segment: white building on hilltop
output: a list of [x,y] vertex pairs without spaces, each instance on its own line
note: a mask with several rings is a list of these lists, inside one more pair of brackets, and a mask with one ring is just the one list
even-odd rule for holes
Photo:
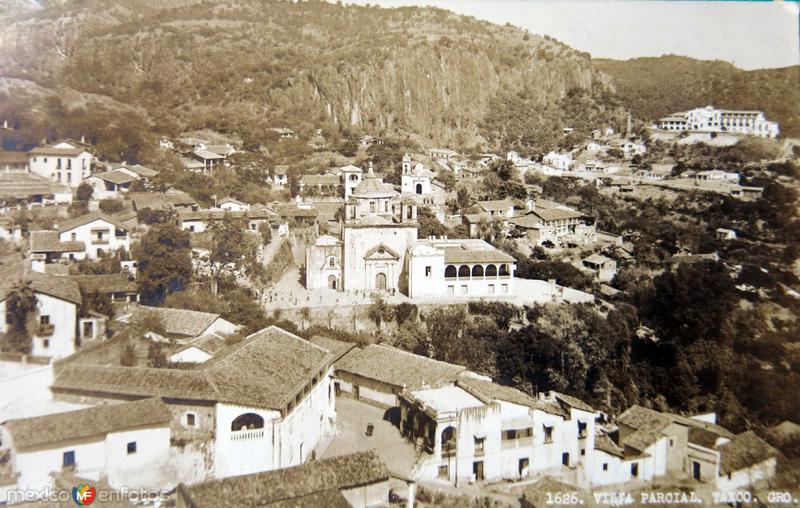
[[768,121],[762,111],[750,110],[735,110],[715,109],[712,105],[694,109],[684,112],[679,112],[660,119],[658,125],[660,129],[671,131],[727,132],[773,138],[779,135],[779,126],[777,122]]

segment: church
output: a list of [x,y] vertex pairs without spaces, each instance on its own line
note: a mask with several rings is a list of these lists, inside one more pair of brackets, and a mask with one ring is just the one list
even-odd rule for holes
[[[410,297],[469,296],[489,297],[496,295],[513,293],[514,258],[481,240],[469,239],[430,239],[418,240],[417,201],[405,193],[401,193],[375,175],[371,164],[366,174],[355,171],[348,172],[358,176],[358,184],[353,186],[345,203],[340,238],[328,235],[320,236],[306,251],[305,279],[307,289],[313,290],[325,288],[338,291],[376,291],[399,292]],[[402,188],[425,191],[432,176],[419,171],[412,171],[404,156]]]

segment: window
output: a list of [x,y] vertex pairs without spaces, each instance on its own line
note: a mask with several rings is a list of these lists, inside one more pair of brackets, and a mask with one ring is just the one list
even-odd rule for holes
[[632,477],[638,477],[638,463],[635,463],[635,462],[631,464],[631,473]]
[[488,290],[489,294],[494,294],[495,292],[495,285],[493,284],[489,284],[488,286]]
[[42,325],[46,325],[50,324],[50,319],[49,315],[41,315],[40,318],[40,324]]
[[127,453],[128,455],[135,454],[137,451],[137,443],[134,441],[127,443]]
[[581,456],[585,456],[586,455],[586,451],[585,449],[581,449],[581,453],[580,451]]
[[608,469],[608,463],[603,463],[602,466],[603,471],[607,471]]
[[553,435],[553,427],[551,426],[543,426],[544,434],[544,443],[548,443],[552,442],[553,438],[552,433]]
[[196,425],[196,415],[193,413],[187,413],[186,416],[186,426],[189,427],[195,427]]
[[504,293],[508,293],[508,284],[502,284],[501,287],[501,292]]
[[504,431],[504,439],[509,440],[517,439],[517,431],[514,429],[510,429],[512,430],[508,430]]
[[443,479],[448,479],[449,475],[448,466],[446,465],[440,465],[438,469],[438,478]]
[[77,239],[77,234],[76,232],[72,232],[71,235],[71,241],[76,241]]
[[445,270],[445,277],[448,278],[455,278],[457,274],[457,270],[455,266],[453,265],[448,265]]
[[585,438],[587,434],[587,425],[585,422],[579,421],[577,422],[578,432],[578,437],[581,438]]
[[485,438],[481,437],[475,437],[474,440],[475,450],[475,454],[483,454],[484,452],[485,442]]
[[57,162],[56,167],[58,169],[62,169],[62,162],[61,158],[57,158]]
[[432,267],[430,266],[426,266],[425,269],[425,275],[426,277],[430,277],[432,273]]
[[669,446],[672,447],[674,446],[674,439],[670,439],[669,442]]
[[569,453],[562,453],[562,464],[565,466],[569,466],[570,464],[570,460]]
[[49,348],[49,339],[43,339],[43,347],[45,348]]
[[334,268],[335,266],[335,257],[330,257],[329,259],[329,263],[328,263],[330,268]]
[[67,173],[66,176],[66,181],[67,183],[71,183],[71,173]]
[[75,452],[73,451],[67,451],[63,453],[63,459],[62,463],[63,467],[75,466]]

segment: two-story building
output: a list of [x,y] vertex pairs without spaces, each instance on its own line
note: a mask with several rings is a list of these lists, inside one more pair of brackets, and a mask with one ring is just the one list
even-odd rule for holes
[[93,156],[79,144],[64,142],[37,147],[30,151],[28,165],[31,172],[42,176],[54,182],[65,184],[76,189],[84,179],[90,175]]
[[184,457],[170,473],[176,481],[194,482],[209,478],[220,478],[266,471],[299,465],[315,457],[320,444],[334,432],[336,414],[333,384],[332,355],[327,351],[282,329],[272,326],[248,336],[242,341],[224,348],[211,359],[191,370],[91,365],[69,362],[59,365],[51,390],[57,400],[98,404],[104,401],[136,400],[152,397],[160,397],[169,408],[172,454]]
[[101,212],[92,212],[82,216],[67,220],[59,224],[58,231],[60,242],[83,242],[85,246],[85,258],[95,259],[105,252],[113,252],[121,249],[127,252],[130,248],[130,235],[127,228],[119,221]]
[[522,479],[535,472],[552,471],[559,474],[564,469],[579,467],[590,457],[594,447],[594,422],[597,414],[590,406],[575,398],[553,392],[536,398],[473,374],[460,375],[454,386],[404,391],[401,396],[401,431],[423,454],[419,474],[425,479],[440,479],[457,485],[461,482],[511,480]]
[[[31,334],[31,343],[30,354],[34,356],[49,357],[55,359],[67,357],[76,351],[76,335],[78,328],[78,310],[81,304],[81,293],[77,283],[64,277],[53,276],[35,272],[25,274],[24,279],[29,280],[37,303],[33,318],[35,326]],[[11,325],[9,320],[12,316],[7,313],[9,297],[15,289],[15,279],[8,274],[0,283],[0,333],[7,333]]]

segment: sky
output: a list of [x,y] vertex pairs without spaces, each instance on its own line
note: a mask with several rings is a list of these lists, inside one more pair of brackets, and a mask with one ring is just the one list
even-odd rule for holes
[[586,51],[596,58],[628,59],[636,57],[675,54],[706,60],[725,60],[745,70],[800,65],[800,30],[798,26],[800,3],[793,1],[782,2],[714,1],[570,0],[351,0],[344,3],[379,5],[383,7],[395,7],[407,5],[429,5],[500,24],[510,23],[541,35],[549,35],[581,51]]

